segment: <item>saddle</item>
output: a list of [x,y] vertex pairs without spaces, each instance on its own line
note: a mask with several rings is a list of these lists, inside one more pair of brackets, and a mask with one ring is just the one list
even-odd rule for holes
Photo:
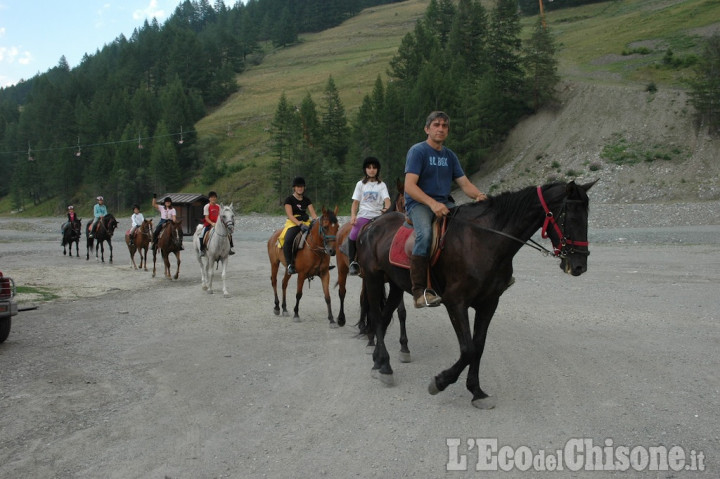
[[[391,264],[406,269],[410,269],[410,258],[415,242],[415,230],[405,222],[395,234],[393,238],[389,253],[389,260]],[[439,220],[435,219],[432,224],[432,239],[430,251],[430,266],[434,265],[438,259],[442,249],[442,244],[447,228],[447,217],[443,217]]]

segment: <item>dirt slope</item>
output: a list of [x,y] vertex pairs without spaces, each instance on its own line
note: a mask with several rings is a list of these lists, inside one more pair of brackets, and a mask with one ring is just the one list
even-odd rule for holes
[[[641,85],[629,86],[607,85],[566,82],[559,87],[558,104],[522,121],[511,133],[494,158],[471,179],[482,188],[493,193],[558,179],[600,179],[593,192],[595,201],[607,203],[648,203],[709,201],[720,199],[720,139],[710,137],[705,129],[697,129],[692,116],[693,110],[684,91],[660,88],[655,94],[648,93]],[[633,165],[615,163],[600,156],[605,147],[638,151],[640,155],[649,155],[662,158],[651,161],[642,160]]]

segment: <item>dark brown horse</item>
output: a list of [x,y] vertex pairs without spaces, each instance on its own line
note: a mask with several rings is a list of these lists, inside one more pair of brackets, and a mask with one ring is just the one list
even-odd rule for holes
[[[81,222],[81,218],[77,218],[72,222],[68,221],[63,224],[62,237],[63,254],[66,255],[72,256],[72,243],[75,243],[76,249],[76,257],[79,257],[79,243],[82,231]],[[66,246],[68,247],[69,251],[66,251]]]
[[[469,366],[466,385],[473,396],[472,403],[477,408],[493,408],[495,403],[479,386],[479,369],[488,327],[498,305],[501,294],[507,289],[512,277],[512,260],[521,247],[542,227],[542,236],[550,238],[554,246],[554,254],[560,258],[560,267],[567,273],[578,276],[587,270],[588,245],[587,241],[588,203],[587,190],[594,184],[580,185],[570,182],[526,188],[517,192],[505,193],[481,202],[460,206],[452,210],[447,231],[442,241],[443,249],[437,261],[431,268],[432,285],[440,294],[457,336],[460,347],[460,357],[456,363],[433,378],[428,389],[431,394],[436,394],[455,382],[463,370]],[[403,291],[411,292],[410,271],[390,264],[388,254],[393,237],[404,221],[403,215],[395,213],[382,216],[362,232],[359,238],[358,259],[363,270],[372,323],[376,326],[377,343],[373,356],[373,375],[389,385],[394,381],[384,337],[392,312],[401,300]],[[385,293],[384,284],[389,279],[390,289],[382,311],[380,307]],[[468,311],[471,306],[475,311],[474,326],[470,323]]]
[[148,271],[147,266],[147,255],[152,239],[153,230],[152,219],[144,219],[142,224],[135,229],[133,242],[131,245],[129,231],[125,235],[125,242],[128,247],[132,264],[134,269],[139,269],[134,259],[135,252],[139,252],[140,264],[139,268]]
[[[92,222],[89,222],[86,229],[87,240],[86,247],[86,260],[89,260],[90,251],[95,247],[96,260],[98,257],[98,250],[100,250],[100,258],[103,263],[104,261],[104,242],[107,242],[110,251],[109,262],[112,263],[113,259],[113,249],[111,240],[115,230],[118,226],[118,222],[112,214],[105,214],[97,223],[96,230],[93,238],[90,234],[92,227]],[[93,243],[97,241],[95,245]]]
[[[323,209],[320,217],[312,222],[301,249],[297,253],[295,259],[295,268],[297,272],[297,279],[296,302],[294,309],[294,320],[299,321],[299,303],[303,293],[303,285],[306,278],[310,280],[317,276],[321,278],[325,301],[327,306],[328,318],[331,327],[337,326],[332,313],[329,285],[330,257],[335,255],[336,236],[339,228],[337,217],[338,206],[334,211]],[[272,234],[267,244],[268,254],[271,265],[271,281],[274,292],[274,315],[280,315],[280,304],[277,291],[277,275],[280,263],[287,267],[282,249],[277,244],[282,228]],[[282,316],[289,316],[286,304],[286,289],[291,276],[285,271],[282,282]],[[295,237],[300,240],[303,235],[299,234]]]
[[[164,225],[158,236],[157,244],[153,244],[153,268],[152,277],[156,276],[156,254],[159,247],[164,264],[164,271],[165,277],[169,279],[173,278],[177,280],[179,276],[179,270],[181,261],[180,254],[182,246],[182,220],[175,221],[169,220]],[[171,266],[169,256],[172,252],[175,254],[177,265],[176,271],[174,276],[171,275]]]
[[[346,253],[347,248],[343,246],[352,228],[352,224],[346,223],[338,230],[337,241],[338,247],[336,260],[338,271],[338,279],[336,284],[339,288],[338,292],[340,301],[340,311],[337,318],[338,326],[344,326],[346,319],[344,308],[344,302],[346,294],[346,283],[349,272],[349,259]],[[360,318],[357,324],[360,336],[365,335],[368,339],[367,347],[373,347],[375,343],[375,333],[373,328],[369,325],[367,315],[369,307],[365,296],[361,287],[360,306]],[[407,345],[408,341],[406,329],[406,311],[403,301],[400,301],[397,309],[400,326],[400,362],[411,362],[410,352]],[[404,183],[396,179],[396,187],[398,192],[387,213],[395,211],[405,213]]]

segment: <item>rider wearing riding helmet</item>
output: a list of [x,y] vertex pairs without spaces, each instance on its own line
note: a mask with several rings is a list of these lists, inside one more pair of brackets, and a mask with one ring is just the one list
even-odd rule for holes
[[94,219],[91,225],[89,238],[93,238],[96,231],[97,224],[99,220],[108,214],[107,209],[105,205],[103,196],[99,196],[96,198],[97,202],[94,206]]
[[374,157],[367,157],[363,162],[363,179],[357,182],[352,198],[351,215],[350,222],[353,226],[348,238],[349,275],[359,275],[359,266],[356,260],[356,240],[362,228],[370,221],[389,209],[390,205],[390,198],[386,184],[380,178],[380,172],[381,166],[379,160]]
[[[164,198],[162,206],[156,202],[157,195],[154,192],[152,200],[152,206],[160,212],[161,218],[154,232],[153,239],[153,249],[157,249],[157,240],[163,225],[169,221],[176,222],[176,211],[172,204],[172,199],[168,196]],[[178,229],[180,236],[180,250],[184,249],[182,245],[182,229]]]
[[285,256],[287,267],[287,274],[296,274],[294,263],[293,251],[293,243],[296,236],[300,231],[306,232],[309,228],[310,218],[317,219],[317,215],[309,197],[305,196],[305,180],[301,177],[294,177],[292,184],[293,193],[285,199],[284,206],[287,218],[285,225],[286,232],[284,237],[283,250]]

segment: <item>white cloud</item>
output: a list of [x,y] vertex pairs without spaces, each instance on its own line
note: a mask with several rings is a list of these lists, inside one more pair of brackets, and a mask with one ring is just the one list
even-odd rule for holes
[[157,18],[159,21],[165,17],[165,11],[161,8],[158,7],[158,0],[150,0],[149,5],[144,9],[139,9],[134,11],[133,15],[133,19],[140,21],[147,19]]
[[26,65],[31,63],[33,59],[32,54],[28,51],[22,51],[15,46],[7,47],[0,46],[0,63],[6,63],[11,64],[16,62],[23,65]]
[[6,28],[4,27],[0,27],[0,38],[4,36],[6,32]]

